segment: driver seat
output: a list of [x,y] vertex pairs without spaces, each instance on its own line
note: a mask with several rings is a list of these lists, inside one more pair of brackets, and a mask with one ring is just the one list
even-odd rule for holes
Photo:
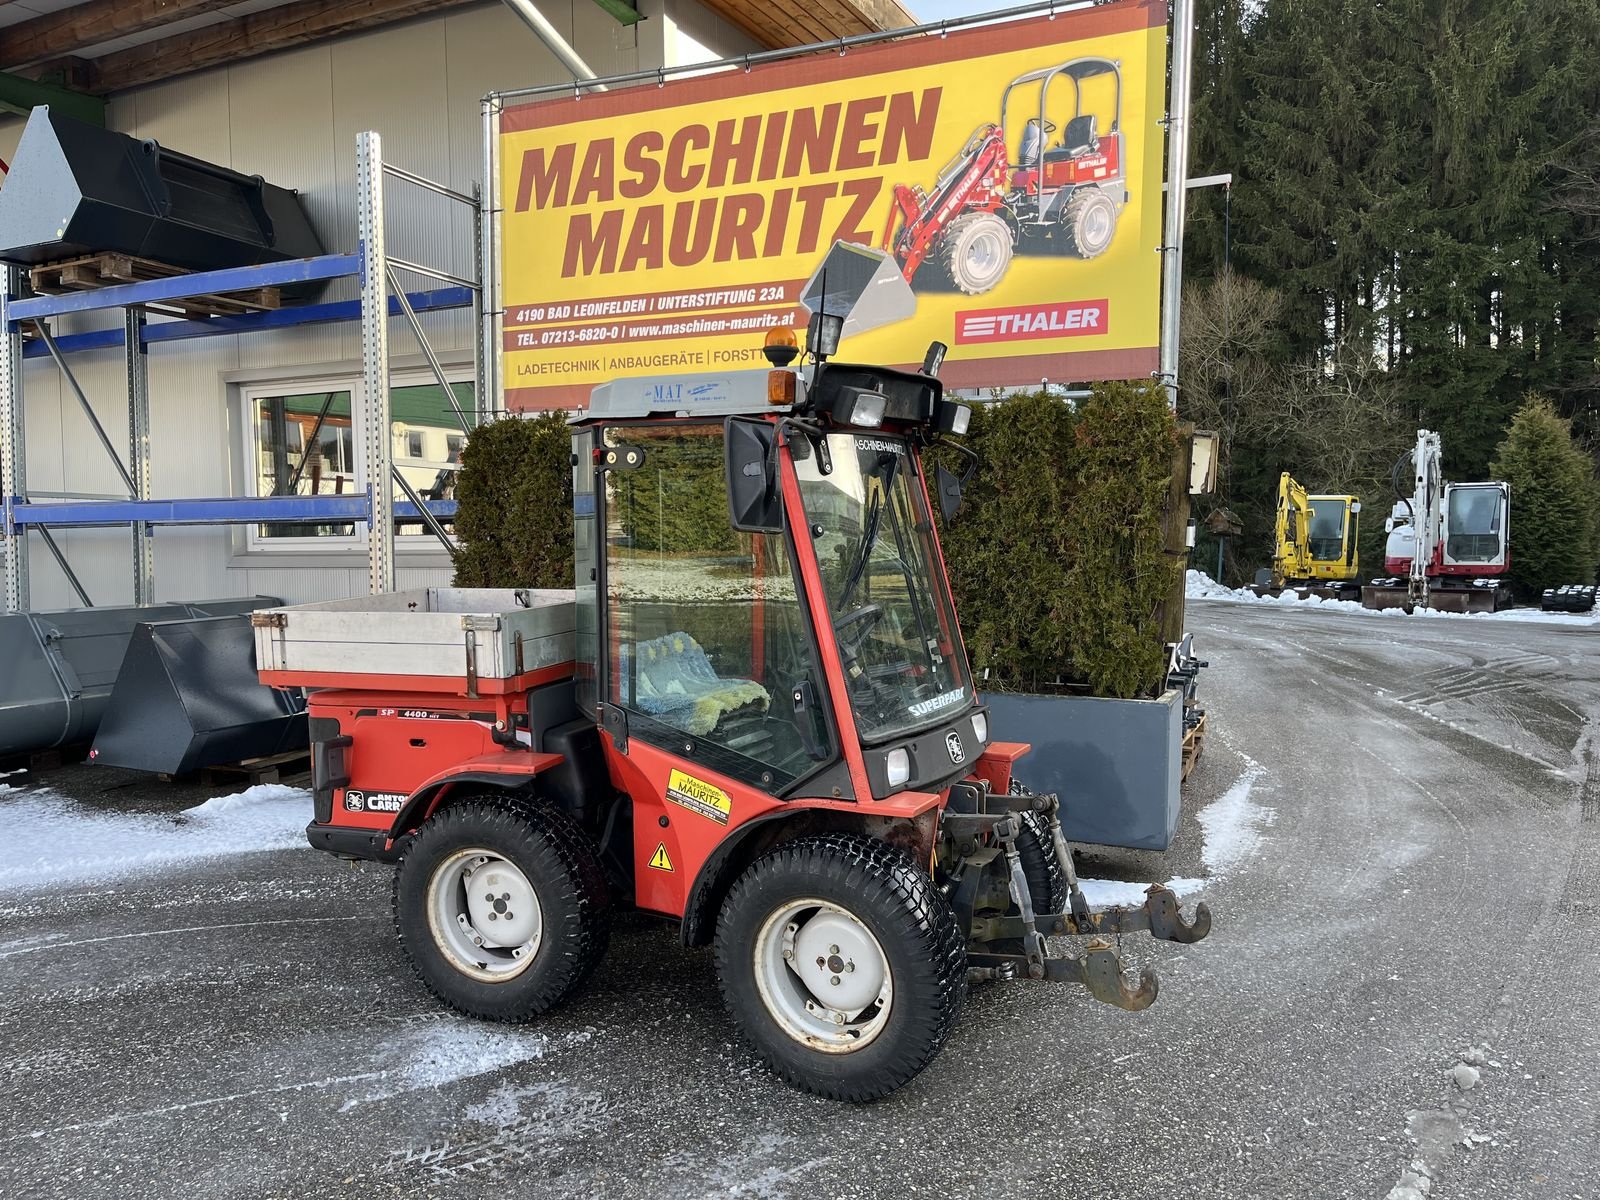
[[1095,115],[1091,114],[1083,114],[1073,118],[1066,124],[1060,145],[1066,156],[1075,158],[1092,152],[1097,148],[1098,140]]
[[[645,714],[697,736],[709,735],[723,717],[746,708],[765,713],[770,704],[770,693],[753,679],[719,677],[701,645],[688,632],[678,631],[619,649],[624,680],[632,675],[635,685],[631,704]],[[631,671],[630,657],[637,664],[636,674]]]

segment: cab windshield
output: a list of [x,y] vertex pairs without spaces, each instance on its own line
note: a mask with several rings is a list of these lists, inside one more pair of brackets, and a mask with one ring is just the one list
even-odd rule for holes
[[816,452],[796,460],[795,466],[843,664],[859,734],[864,741],[880,740],[945,720],[965,708],[973,696],[946,583],[938,567],[926,497],[904,438],[880,434],[834,433],[826,436],[833,470],[824,475]]
[[1490,563],[1499,559],[1501,552],[1500,514],[1501,493],[1497,487],[1451,486],[1448,491],[1447,527],[1448,533],[1446,552],[1453,561]]
[[1320,500],[1314,499],[1309,502],[1311,511],[1308,534],[1309,546],[1312,557],[1317,560],[1333,560],[1343,557],[1345,501],[1335,499]]

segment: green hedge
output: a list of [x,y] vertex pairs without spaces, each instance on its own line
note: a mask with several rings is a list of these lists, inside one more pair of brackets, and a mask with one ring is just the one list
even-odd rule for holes
[[[995,404],[976,406],[966,444],[981,460],[956,521],[940,531],[969,656],[984,690],[1044,692],[1070,691],[1122,697],[1155,695],[1166,671],[1160,610],[1182,572],[1183,561],[1165,554],[1163,533],[1176,431],[1162,388],[1113,382],[1099,386],[1077,409],[1045,393],[1014,396]],[[498,420],[473,433],[464,451],[459,482],[457,586],[569,587],[573,585],[570,438],[563,414]],[[689,470],[674,482],[671,496],[650,486],[636,494],[630,533],[643,545],[665,526],[727,524],[720,473]],[[948,446],[936,449],[932,458],[959,472],[965,461]]]
[[461,548],[456,561],[455,584],[461,587],[512,587],[567,588],[573,585],[573,536],[571,440],[564,413],[557,412],[531,417],[509,417],[480,426],[467,439],[457,483],[458,510],[455,525]]
[[[1020,395],[975,410],[966,444],[982,463],[955,522],[940,531],[969,656],[985,690],[1038,692],[1071,691],[1118,697],[1154,696],[1163,686],[1166,660],[1160,613],[1182,572],[1183,562],[1165,552],[1164,528],[1177,430],[1163,390],[1152,385],[1100,384],[1077,409],[1044,393]],[[960,469],[959,457],[944,447],[935,456],[951,470]]]

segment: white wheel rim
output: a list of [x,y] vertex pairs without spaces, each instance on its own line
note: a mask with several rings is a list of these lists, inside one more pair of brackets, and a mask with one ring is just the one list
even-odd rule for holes
[[1090,208],[1084,223],[1084,240],[1087,248],[1091,250],[1101,249],[1108,242],[1110,234],[1110,213],[1108,207],[1101,205],[1095,205]]
[[966,257],[969,274],[976,281],[986,280],[997,274],[1005,266],[1001,235],[995,230],[983,230],[968,243]]
[[852,1053],[870,1044],[888,1024],[893,998],[892,973],[877,937],[853,914],[836,904],[816,898],[802,898],[787,903],[768,916],[756,938],[752,957],[759,993],[768,1013],[788,1036],[807,1047],[828,1053]]
[[542,940],[543,918],[536,891],[522,871],[502,855],[487,849],[475,847],[455,851],[435,869],[428,883],[428,913],[431,936],[452,966],[463,974],[483,982],[503,982],[521,974],[533,963]]

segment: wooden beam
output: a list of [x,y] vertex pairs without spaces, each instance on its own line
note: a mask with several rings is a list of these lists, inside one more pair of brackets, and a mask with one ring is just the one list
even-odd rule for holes
[[121,37],[158,28],[170,23],[224,8],[238,0],[93,0],[89,2],[37,17],[0,29],[0,69],[8,69],[57,57]]
[[795,3],[785,3],[781,0],[702,0],[706,7],[744,32],[766,48],[779,48],[832,40],[840,37],[907,27],[916,23],[909,11],[896,0],[799,0]]
[[94,91],[103,94],[124,90],[306,44],[366,30],[475,3],[482,0],[297,0],[297,2],[108,54],[94,60]]

